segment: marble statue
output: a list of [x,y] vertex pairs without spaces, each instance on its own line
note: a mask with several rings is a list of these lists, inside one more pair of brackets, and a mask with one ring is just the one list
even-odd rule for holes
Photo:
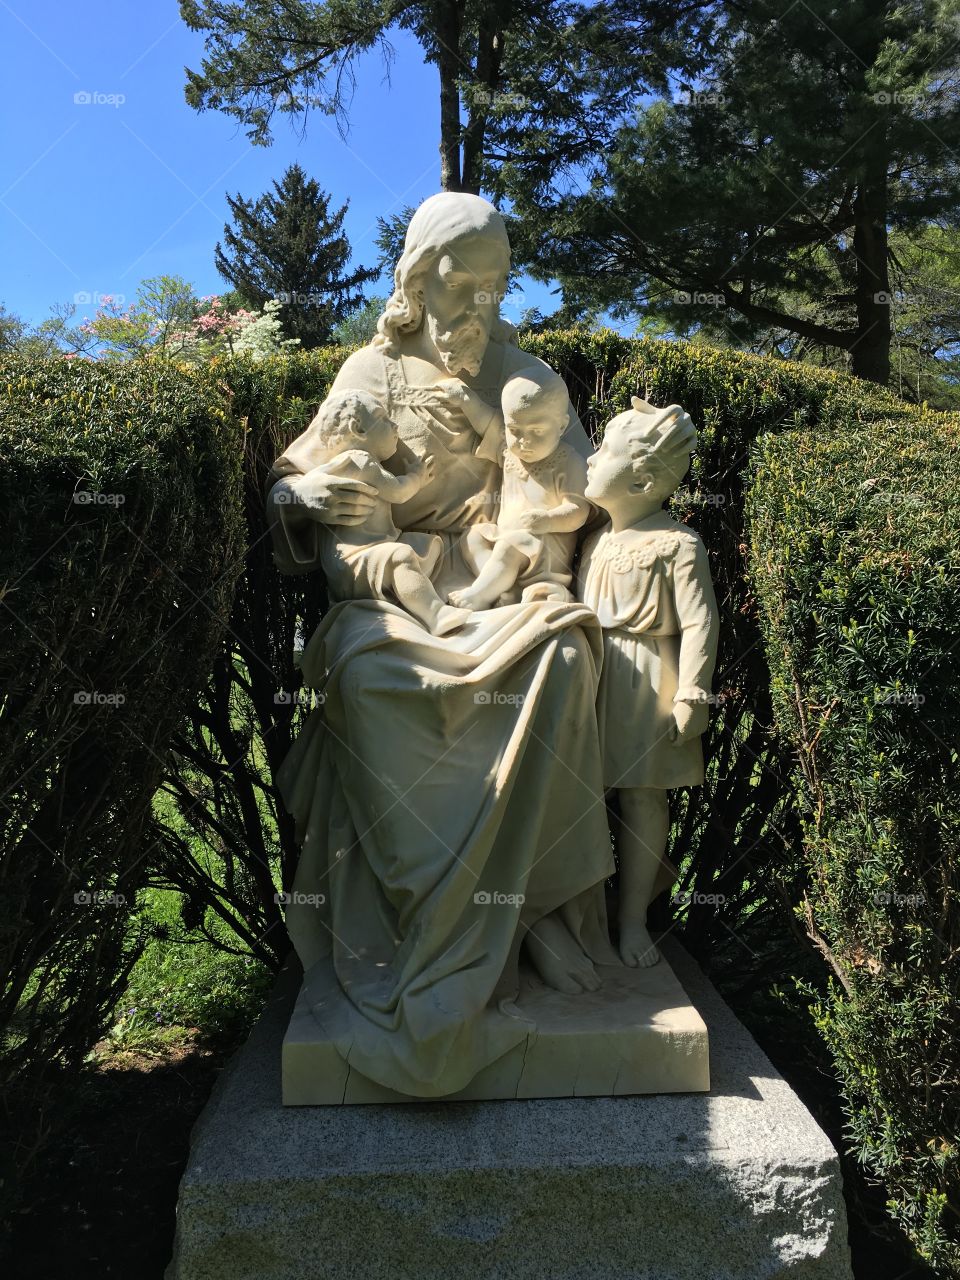
[[[501,413],[488,420],[478,454],[483,453],[491,427],[495,434],[493,457],[502,468],[503,478],[497,522],[471,525],[464,536],[464,555],[478,574],[472,586],[450,594],[450,604],[475,610],[530,599],[570,600],[571,568],[578,530],[586,523],[592,508],[584,496],[587,470],[582,456],[560,441],[569,423],[569,396],[562,378],[546,366],[520,371],[505,382],[501,397]],[[463,401],[468,418],[480,408],[479,398],[468,394]]]
[[[669,870],[661,842],[666,787],[696,782],[697,735],[707,708],[692,695],[709,688],[708,633],[694,642],[694,614],[709,607],[709,576],[700,542],[657,511],[692,439],[682,410],[637,411],[648,434],[615,420],[588,476],[589,441],[557,373],[515,345],[513,330],[498,314],[511,259],[504,223],[494,207],[475,195],[444,193],[429,198],[411,218],[389,298],[373,341],[347,358],[313,421],[276,462],[268,499],[277,565],[286,573],[324,572],[333,604],[301,656],[304,685],[323,691],[277,777],[303,847],[285,919],[305,973],[301,1001],[350,1071],[393,1096],[428,1098],[456,1094],[538,1032],[520,992],[521,973],[570,1002],[601,999],[604,975],[629,972],[610,941],[603,886],[614,870],[604,787],[618,787],[630,836],[620,954],[630,967],[655,958],[644,924],[653,863]],[[607,600],[603,564],[609,538],[647,543],[647,525],[674,550],[653,549],[662,573],[620,573]],[[592,539],[582,601],[571,594],[577,532],[602,514],[609,511],[615,530]],[[627,765],[659,732],[641,719],[660,715],[669,697],[677,740],[658,752],[654,771]],[[620,675],[605,686],[601,669],[616,649]],[[622,736],[613,725],[615,698],[624,697]],[[622,434],[626,470],[614,446]]]
[[363,391],[347,391],[327,397],[305,434],[286,454],[288,462],[302,450],[320,465],[341,476],[351,476],[370,487],[374,506],[361,522],[344,527],[332,526],[320,530],[320,560],[331,599],[338,601],[353,599],[395,599],[435,635],[443,635],[463,624],[468,615],[466,611],[445,605],[434,589],[430,576],[443,556],[442,538],[426,532],[402,534],[393,521],[392,506],[414,497],[436,474],[433,456],[409,462],[402,476],[387,471],[382,464],[395,455],[400,441],[397,428],[375,397]]
[[600,448],[589,460],[586,496],[609,514],[611,526],[592,535],[585,546],[580,573],[580,598],[595,611],[604,630],[604,655],[597,706],[605,787],[618,792],[622,822],[620,835],[619,944],[623,963],[648,967],[660,958],[645,925],[648,905],[673,870],[665,856],[669,826],[667,790],[703,783],[704,767],[700,738],[707,726],[712,678],[717,654],[718,614],[705,547],[695,532],[671,518],[662,507],[686,475],[697,434],[689,416],[677,404],[660,410],[635,397],[630,410],[614,418],[606,427]]

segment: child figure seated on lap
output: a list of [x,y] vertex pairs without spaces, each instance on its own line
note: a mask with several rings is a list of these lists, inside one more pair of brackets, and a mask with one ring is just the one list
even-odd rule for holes
[[377,490],[378,501],[361,525],[326,527],[322,530],[320,559],[332,600],[383,599],[398,603],[422,623],[433,635],[444,635],[465,624],[470,612],[444,603],[434,589],[430,576],[443,556],[442,538],[430,533],[401,533],[393,519],[391,505],[406,502],[434,477],[434,461],[431,456],[409,466],[405,475],[394,475],[381,464],[396,453],[399,432],[378,400],[367,392],[349,390],[329,396],[319,410],[303,440],[313,460],[330,472],[365,482]]
[[587,521],[592,506],[583,495],[587,477],[585,460],[572,448],[560,442],[569,420],[569,397],[564,380],[549,367],[540,363],[528,366],[507,380],[501,394],[502,418],[468,388],[450,379],[442,385],[458,398],[466,415],[483,439],[477,454],[500,461],[503,474],[499,513],[496,524],[483,523],[470,526],[464,540],[464,558],[477,575],[472,586],[449,594],[451,605],[474,610],[531,599],[570,600],[571,567],[577,532]]

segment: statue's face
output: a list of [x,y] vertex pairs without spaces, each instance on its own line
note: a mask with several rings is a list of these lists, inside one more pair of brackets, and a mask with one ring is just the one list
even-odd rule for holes
[[378,460],[385,461],[396,453],[398,445],[398,430],[381,405],[376,410],[370,413],[366,425],[366,430],[361,444]]
[[525,463],[534,463],[549,457],[559,445],[566,423],[566,413],[558,414],[556,406],[547,397],[542,397],[525,406],[512,406],[508,403],[503,404],[506,443],[509,450]]
[[585,490],[585,496],[602,508],[641,492],[653,477],[646,473],[634,474],[634,453],[628,438],[631,426],[629,422],[618,423],[614,421],[607,426],[599,449],[587,461],[588,480]]
[[492,237],[475,234],[456,240],[434,261],[420,282],[428,333],[436,346],[447,372],[453,375],[463,372],[473,376],[479,371],[503,294],[507,268],[501,243]]

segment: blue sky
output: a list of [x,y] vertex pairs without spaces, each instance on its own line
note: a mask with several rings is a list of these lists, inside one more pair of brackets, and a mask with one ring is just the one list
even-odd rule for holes
[[[358,263],[376,263],[376,218],[421,200],[439,188],[437,79],[412,38],[398,31],[388,84],[381,56],[372,54],[360,65],[348,136],[342,140],[331,118],[312,112],[303,138],[285,117],[277,119],[272,147],[253,147],[235,121],[218,113],[197,114],[184,103],[184,67],[200,68],[203,38],[184,27],[176,0],[94,0],[81,5],[55,0],[0,0],[0,30],[8,88],[3,96],[3,164],[0,173],[0,242],[3,246],[0,303],[34,324],[48,316],[50,305],[81,299],[77,317],[92,313],[83,296],[107,294],[132,298],[141,279],[163,273],[184,276],[202,296],[226,288],[214,269],[212,252],[228,218],[225,192],[256,198],[295,160],[330,193],[334,207],[351,200],[345,226]],[[523,297],[510,297],[503,311],[512,320],[526,304],[549,311],[557,304],[544,286],[523,281]],[[385,279],[367,292],[387,292]]]

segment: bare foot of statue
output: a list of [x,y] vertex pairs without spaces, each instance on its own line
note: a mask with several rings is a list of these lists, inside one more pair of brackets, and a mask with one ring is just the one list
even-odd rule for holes
[[621,922],[619,945],[620,955],[624,964],[633,967],[650,967],[660,960],[660,952],[652,940],[645,924],[637,922]]
[[493,604],[493,600],[488,598],[486,593],[478,592],[474,586],[451,592],[448,597],[450,604],[464,610],[482,610],[488,608]]
[[546,985],[563,992],[573,994],[600,989],[601,981],[593,965],[564,924],[554,913],[540,920],[526,935],[527,952],[535,968]]
[[463,626],[471,617],[470,609],[452,607],[448,605],[441,605],[434,614],[430,624],[430,632],[437,636],[443,636]]

